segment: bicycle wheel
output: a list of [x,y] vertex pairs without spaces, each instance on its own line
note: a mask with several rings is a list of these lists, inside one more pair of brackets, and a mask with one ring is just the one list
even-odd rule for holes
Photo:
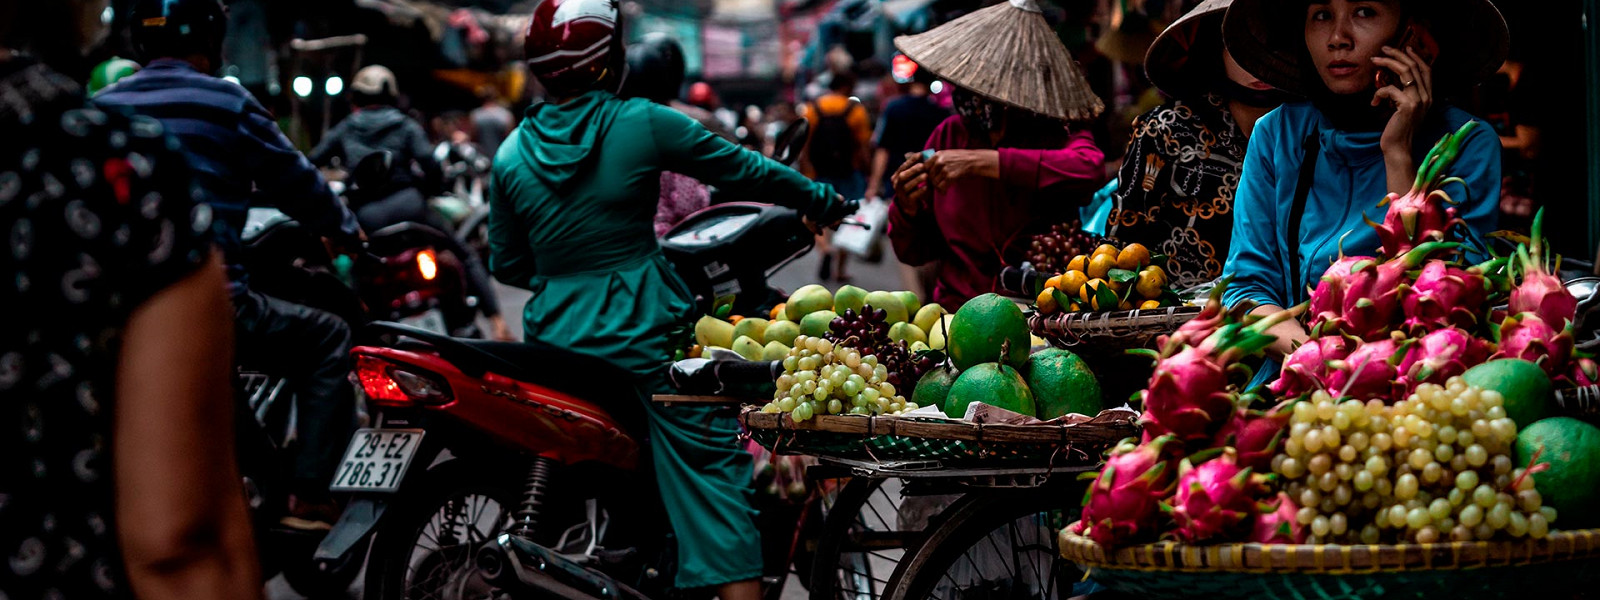
[[1082,576],[1073,564],[1061,558],[1057,545],[1058,510],[1074,507],[1070,491],[1033,489],[969,492],[947,510],[940,523],[927,533],[925,540],[900,561],[882,597],[888,599],[956,599],[1057,600],[1071,597],[1073,586]]
[[829,505],[824,506],[825,519],[818,534],[809,582],[810,599],[873,600],[880,597],[889,581],[888,577],[905,554],[921,537],[921,530],[905,530],[901,522],[902,497],[899,480],[848,478]]

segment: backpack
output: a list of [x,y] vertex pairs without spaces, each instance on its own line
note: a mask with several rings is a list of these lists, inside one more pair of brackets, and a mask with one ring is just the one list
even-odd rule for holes
[[817,177],[845,177],[855,172],[858,142],[848,120],[850,115],[859,105],[853,99],[844,111],[834,114],[824,114],[816,102],[810,103],[810,109],[817,117],[815,128],[811,135],[807,157]]

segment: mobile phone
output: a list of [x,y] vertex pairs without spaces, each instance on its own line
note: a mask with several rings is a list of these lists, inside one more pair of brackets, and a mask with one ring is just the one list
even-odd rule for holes
[[[1418,27],[1414,23],[1406,26],[1399,32],[1395,41],[1388,46],[1403,50],[1409,48],[1419,55],[1425,64],[1432,65],[1438,51],[1438,44],[1427,31]],[[1401,87],[1404,82],[1394,72],[1387,68],[1379,67],[1375,72],[1375,83],[1378,88],[1389,86]]]

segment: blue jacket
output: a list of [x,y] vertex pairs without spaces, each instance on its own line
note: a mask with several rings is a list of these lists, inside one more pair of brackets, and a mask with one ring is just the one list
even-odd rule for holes
[[93,102],[103,108],[129,111],[157,119],[180,141],[198,186],[205,191],[205,199],[214,209],[216,241],[230,264],[228,271],[236,293],[244,288],[244,274],[237,261],[241,235],[252,198],[257,192],[271,204],[322,235],[338,240],[352,240],[360,231],[355,217],[330,190],[314,166],[289,142],[265,108],[242,86],[199,72],[186,62],[173,59],[158,59],[95,96]]
[[[1283,105],[1262,117],[1255,125],[1235,195],[1233,241],[1223,275],[1233,278],[1223,300],[1230,306],[1245,300],[1285,307],[1304,301],[1306,288],[1314,284],[1338,256],[1341,236],[1347,234],[1342,247],[1348,255],[1375,255],[1381,246],[1375,231],[1363,222],[1363,216],[1382,223],[1387,207],[1378,205],[1387,194],[1386,169],[1379,146],[1380,132],[1351,133],[1333,128],[1321,112],[1308,102]],[[1467,181],[1465,191],[1458,185],[1445,186],[1475,236],[1493,231],[1497,223],[1501,175],[1501,146],[1493,129],[1483,123],[1469,134],[1450,173]],[[1321,150],[1296,241],[1287,242],[1287,224],[1305,152],[1305,139],[1314,132],[1320,136]],[[1418,163],[1438,139],[1474,118],[1462,110],[1445,106],[1440,119],[1434,119],[1418,133],[1415,156]],[[1291,274],[1288,251],[1300,252],[1301,272]]]

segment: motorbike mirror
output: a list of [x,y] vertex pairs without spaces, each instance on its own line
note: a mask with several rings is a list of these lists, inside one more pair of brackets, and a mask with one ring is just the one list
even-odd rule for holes
[[807,120],[801,118],[791,122],[782,129],[775,138],[773,159],[785,165],[792,165],[799,157],[800,152],[807,142],[809,135],[809,125]]

